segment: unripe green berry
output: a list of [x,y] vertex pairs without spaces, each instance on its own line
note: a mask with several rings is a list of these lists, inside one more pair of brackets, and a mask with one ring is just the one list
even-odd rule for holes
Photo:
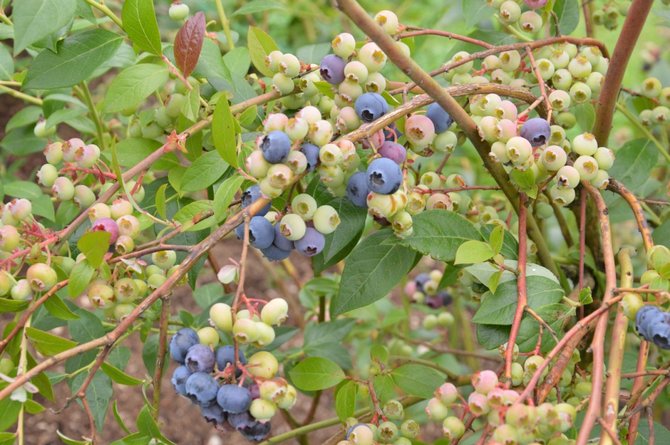
[[171,20],[177,21],[181,21],[188,17],[189,13],[189,5],[182,3],[172,3],[168,11],[168,14]]
[[26,276],[31,288],[35,292],[45,292],[52,288],[57,282],[57,275],[55,270],[47,264],[41,263],[37,263],[30,266],[26,272]]
[[274,377],[279,368],[279,364],[276,358],[271,353],[264,351],[260,351],[250,357],[247,364],[247,369],[250,374],[256,377],[267,379]]
[[197,331],[200,343],[211,347],[215,347],[220,341],[219,335],[215,329],[211,327],[203,327]]

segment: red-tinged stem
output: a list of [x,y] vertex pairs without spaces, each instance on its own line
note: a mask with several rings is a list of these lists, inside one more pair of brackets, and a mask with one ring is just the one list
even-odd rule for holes
[[495,46],[485,41],[457,34],[446,31],[433,29],[429,29],[410,27],[406,27],[404,32],[400,33],[398,36],[399,39],[426,35],[433,35],[461,41],[483,47],[484,48],[490,49]]
[[[576,445],[586,445],[594,425],[602,410],[601,404],[604,368],[604,347],[608,321],[607,312],[603,312],[597,320],[592,342],[590,347],[593,356],[592,371],[592,391],[587,410],[577,438]],[[603,297],[603,306],[613,299],[616,286],[616,271],[607,206],[600,192],[584,180],[582,185],[593,199],[595,203],[601,235],[601,245],[606,278],[605,279],[605,289]]]
[[511,329],[505,352],[505,364],[504,373],[506,381],[505,385],[510,386],[512,375],[512,367],[514,351],[514,347],[528,301],[527,297],[526,278],[527,250],[527,236],[526,232],[527,214],[527,199],[525,193],[520,193],[519,211],[518,218],[518,259],[517,282],[517,304]]
[[[587,196],[586,192],[583,188],[580,192],[580,201],[579,224],[579,249],[578,284],[578,288],[581,292],[584,286],[585,263],[586,243],[586,222]],[[584,318],[584,308],[582,304],[579,309],[579,314],[580,318]]]
[[[645,386],[645,376],[648,375],[646,369],[649,350],[649,343],[645,341],[642,341],[639,348],[635,377],[631,390],[631,399],[629,402],[629,406],[637,402]],[[627,439],[629,444],[633,444],[636,443],[637,433],[641,417],[641,413],[638,412],[633,414],[630,418]]]
[[642,238],[645,249],[648,252],[654,245],[651,231],[643,210],[638,198],[620,182],[615,179],[610,178],[608,189],[609,190],[620,195],[628,204],[633,213],[640,233]]
[[633,0],[629,8],[631,12],[626,17],[610,61],[609,67],[603,83],[596,110],[596,120],[594,126],[593,133],[600,145],[607,145],[618,96],[628,62],[637,42],[648,15],[653,4],[653,0]]

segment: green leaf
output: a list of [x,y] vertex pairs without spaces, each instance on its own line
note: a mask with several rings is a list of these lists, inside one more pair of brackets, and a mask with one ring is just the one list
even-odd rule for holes
[[513,183],[518,186],[520,190],[524,192],[533,199],[537,197],[538,188],[536,184],[536,179],[534,171],[530,169],[523,171],[517,169],[513,169],[510,174],[510,179],[511,177]]
[[578,124],[582,130],[587,132],[592,130],[595,122],[595,110],[594,106],[590,103],[583,103],[577,105],[573,107],[574,112]]
[[11,80],[14,73],[14,61],[11,54],[7,49],[5,45],[0,44],[0,80]]
[[303,360],[289,371],[289,376],[297,388],[306,391],[313,391],[326,389],[336,385],[344,379],[345,375],[341,368],[335,363],[328,359],[320,357],[310,357]]
[[355,322],[353,319],[343,319],[322,323],[310,323],[305,330],[305,337],[303,349],[304,354],[309,357],[322,357],[331,359],[343,368],[347,369],[351,368],[351,360],[348,352],[343,346],[343,340],[351,330]]
[[472,240],[463,243],[458,249],[455,257],[454,264],[471,264],[483,262],[489,260],[495,255],[495,251],[493,249],[487,242]]
[[462,18],[463,16],[466,26],[469,28],[478,23],[484,21],[492,15],[493,11],[486,1],[482,0],[461,0]]
[[7,429],[15,423],[18,417],[21,408],[21,404],[8,398],[4,398],[6,399],[0,400],[0,431],[3,431]]
[[91,443],[90,441],[80,440],[76,440],[69,437],[64,434],[58,430],[56,430],[56,433],[59,439],[66,445],[90,445]]
[[108,249],[111,236],[110,232],[102,231],[92,231],[84,234],[77,242],[77,246],[81,252],[85,255],[88,262],[93,268],[99,267]]
[[348,418],[352,416],[355,411],[357,391],[358,391],[358,384],[352,381],[348,381],[339,387],[335,395],[335,411],[340,420],[344,422]]
[[[119,165],[123,167],[132,167],[143,160],[157,149],[163,145],[156,140],[143,138],[128,138],[117,143],[116,147]],[[173,153],[169,153],[162,156],[153,166],[156,170],[166,170],[179,165],[179,162]]]
[[14,54],[17,55],[30,45],[42,39],[59,30],[70,22],[74,17],[76,10],[76,0],[21,0],[13,2],[13,7],[12,18],[14,22]]
[[410,363],[401,366],[395,369],[391,374],[396,385],[402,389],[406,394],[426,398],[431,398],[436,388],[440,386],[445,380],[446,375],[432,368],[423,365]]
[[116,421],[119,426],[126,434],[130,434],[130,431],[128,427],[127,427],[118,410],[118,407],[117,400],[114,400],[112,408],[113,414]]
[[610,176],[616,178],[627,186],[633,192],[640,190],[641,186],[648,180],[651,169],[657,164],[658,158],[658,153],[653,143],[648,138],[639,138],[625,143],[616,153],[616,158],[612,167],[609,171]]
[[242,176],[232,176],[224,181],[217,189],[214,196],[214,202],[213,204],[215,221],[221,222],[228,212],[228,207],[237,193],[240,189],[244,179]]
[[68,293],[70,297],[77,297],[84,291],[94,276],[95,270],[87,261],[81,261],[75,265],[70,274],[68,285]]
[[70,310],[61,299],[58,295],[52,295],[45,301],[44,306],[51,315],[60,319],[65,320],[74,320],[80,317]]
[[45,49],[35,59],[30,66],[23,87],[27,89],[52,89],[72,86],[89,78],[97,68],[114,55],[123,40],[121,36],[109,31],[101,29],[93,29],[77,33],[72,35],[59,44],[58,53]]
[[285,5],[274,0],[252,0],[243,4],[243,6],[236,10],[231,16],[252,14],[265,11],[279,9],[284,9]]
[[224,293],[222,286],[219,282],[213,282],[197,287],[193,292],[193,297],[197,305],[204,310],[209,309],[211,305],[222,300]]
[[4,185],[4,193],[9,196],[17,198],[23,198],[31,200],[36,199],[43,195],[43,194],[39,186],[32,182],[26,181],[13,181]]
[[138,107],[148,96],[161,87],[168,80],[169,72],[167,66],[147,63],[132,66],[120,72],[118,76],[111,82],[107,90],[103,104],[103,112],[117,112]]
[[[110,378],[104,374],[98,371],[94,376],[92,381],[86,391],[86,399],[91,409],[96,427],[99,431],[102,429],[113,392],[112,384]],[[76,376],[72,383],[73,389],[79,390],[87,374],[82,372]]]
[[370,304],[384,297],[409,271],[413,266],[416,255],[412,250],[402,245],[400,241],[389,229],[378,232],[370,236],[358,245],[347,258],[338,294],[331,301],[331,315],[335,316]]
[[155,205],[157,214],[163,219],[167,219],[166,208],[166,191],[168,184],[162,184],[156,192],[155,199]]
[[63,338],[40,330],[32,327],[25,328],[26,335],[31,341],[36,350],[45,355],[51,356],[63,352],[72,348],[77,345],[77,343],[68,339]]
[[216,105],[212,120],[212,137],[215,147],[223,160],[236,169],[238,165],[237,156],[237,127],[235,119],[232,113],[226,96],[221,96]]
[[271,52],[278,49],[277,45],[269,35],[259,28],[253,26],[249,28],[248,37],[248,47],[252,63],[256,69],[264,75],[270,77],[272,77],[274,73],[266,66],[265,61],[266,56]]
[[191,192],[203,190],[213,184],[224,174],[228,167],[228,165],[216,151],[212,151],[204,153],[193,162],[186,170],[182,178],[181,183],[180,192]]
[[413,216],[413,234],[404,240],[404,244],[424,254],[443,261],[453,261],[458,248],[464,241],[473,240],[482,240],[481,235],[472,223],[456,213],[442,210],[429,210]]
[[592,293],[591,288],[587,286],[579,291],[579,302],[582,306],[590,304],[593,302]]
[[493,229],[489,235],[489,244],[493,250],[494,256],[500,253],[503,246],[504,238],[505,231],[503,227],[497,224]]
[[505,258],[512,259],[517,259],[518,255],[518,242],[512,233],[505,229],[501,226],[496,224],[488,224],[480,227],[480,231],[483,237],[491,242],[492,231],[499,227],[503,234],[502,245],[498,253],[502,254]]
[[332,233],[326,236],[325,246],[321,253],[312,260],[317,273],[324,270],[340,261],[355,247],[363,232],[365,224],[367,213],[365,209],[353,205],[350,200],[343,197],[338,197],[327,203],[338,211],[338,214],[341,221],[337,229]]
[[580,6],[578,0],[556,0],[553,10],[557,17],[559,32],[563,35],[569,35],[577,28],[580,18]]
[[132,386],[137,385],[143,383],[143,381],[127,374],[122,370],[104,361],[101,366],[102,371],[106,374],[115,382],[124,385],[128,386]]
[[223,62],[230,72],[231,78],[234,76],[238,76],[243,78],[247,75],[251,62],[248,49],[244,47],[237,47],[232,50],[227,52],[223,57]]
[[122,20],[124,29],[134,44],[140,49],[154,54],[160,56],[162,55],[161,48],[160,34],[153,4],[153,0],[125,0],[122,10]]
[[0,313],[17,312],[21,311],[28,307],[30,303],[29,301],[24,301],[2,298],[0,298]]
[[[482,297],[482,302],[479,308],[473,317],[472,321],[479,324],[500,325],[511,325],[513,321],[518,296],[516,279],[500,283],[494,293],[486,292]],[[533,276],[527,277],[527,290],[529,305],[533,310],[543,306],[554,303],[558,303],[562,298],[564,294],[559,284],[548,278]]]
[[158,425],[152,415],[149,406],[145,405],[138,415],[136,423],[139,433],[145,436],[151,437],[159,440],[167,445],[174,445],[174,443],[169,440],[161,433]]
[[373,385],[378,398],[382,403],[384,403],[391,399],[397,398],[396,389],[395,391],[396,385],[392,376],[387,374],[378,375],[373,378]]
[[197,217],[200,218],[206,213],[212,211],[212,201],[204,200],[192,202],[181,208],[173,217],[174,220],[180,223],[184,226],[181,230],[186,231],[195,231],[202,230],[209,227],[214,224],[214,220],[212,217],[208,217],[194,225],[193,223]]

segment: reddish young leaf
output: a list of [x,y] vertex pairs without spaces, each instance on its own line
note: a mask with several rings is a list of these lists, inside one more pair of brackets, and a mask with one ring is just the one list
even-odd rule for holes
[[198,11],[191,19],[187,20],[177,34],[175,40],[174,49],[174,53],[176,64],[187,78],[196,66],[201,50],[205,33],[206,25],[206,21],[204,13]]

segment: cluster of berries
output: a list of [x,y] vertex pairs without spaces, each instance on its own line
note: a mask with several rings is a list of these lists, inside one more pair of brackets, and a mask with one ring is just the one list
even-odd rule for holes
[[357,419],[353,418],[347,419],[346,426],[347,430],[345,436],[345,440],[339,442],[338,445],[371,445],[378,444],[411,445],[420,433],[420,425],[413,419],[406,419],[403,404],[396,400],[391,400],[382,406],[383,421],[377,425],[373,423],[360,423]]
[[466,400],[460,395],[457,388],[451,383],[445,383],[436,390],[433,398],[428,401],[426,412],[431,420],[441,422],[444,435],[449,440],[460,439],[466,431],[461,417],[449,414],[451,409],[456,408],[468,412],[476,417],[485,418],[492,428],[491,443],[510,444],[514,443],[527,444],[541,440],[545,443],[566,443],[567,437],[563,434],[573,427],[576,417],[576,407],[567,403],[545,403],[535,406],[518,403],[519,393],[512,389],[506,389],[499,383],[497,374],[489,369],[473,374],[472,385],[474,390]]
[[654,108],[647,108],[640,111],[639,117],[644,126],[653,127],[657,125],[662,126],[667,126],[670,121],[670,86],[664,88],[659,79],[652,77],[643,80],[639,93],[652,100],[650,105]]
[[[176,392],[188,398],[199,407],[204,418],[221,429],[231,427],[249,440],[261,441],[270,433],[271,427],[270,421],[278,409],[291,409],[297,401],[297,389],[278,376],[279,364],[274,355],[266,351],[256,352],[247,359],[243,351],[239,348],[240,344],[253,344],[258,347],[266,346],[274,340],[275,334],[272,326],[281,324],[287,317],[287,303],[280,298],[266,302],[259,314],[252,314],[248,309],[236,312],[234,321],[230,306],[220,302],[210,308],[210,321],[213,326],[204,327],[197,332],[189,328],[180,329],[170,341],[170,355],[179,365],[174,371],[171,380]],[[235,343],[220,346],[221,337],[215,327],[226,333],[232,333]]]
[[[248,228],[250,245],[261,250],[265,257],[273,261],[278,261],[287,258],[294,249],[303,255],[310,257],[316,255],[322,251],[325,245],[325,235],[332,233],[340,223],[338,212],[332,206],[326,205],[319,206],[313,197],[303,193],[295,196],[291,202],[291,211],[281,216],[278,212],[270,211],[271,203],[266,206],[255,216],[250,219]],[[243,192],[241,200],[244,209],[262,197],[260,186],[254,185]],[[236,233],[239,239],[243,239],[244,235],[245,225],[241,223],[236,229]]]
[[548,0],[523,0],[528,9],[522,12],[522,8],[518,1],[510,0],[487,0],[487,3],[491,6],[498,9],[498,13],[497,17],[502,24],[512,27],[516,26],[520,30],[532,35],[539,31],[543,28],[543,18],[536,10],[545,6]]

